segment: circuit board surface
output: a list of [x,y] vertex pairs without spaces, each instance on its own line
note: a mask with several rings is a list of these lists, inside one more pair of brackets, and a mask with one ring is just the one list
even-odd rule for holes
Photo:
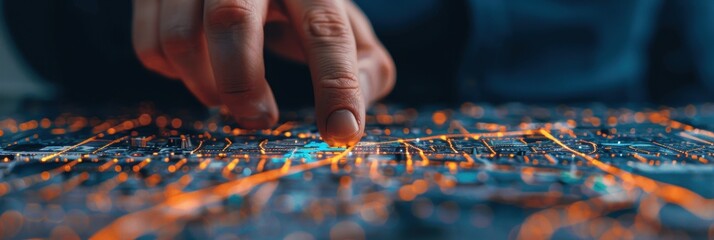
[[365,136],[357,146],[330,147],[320,140],[309,111],[283,114],[289,120],[272,129],[256,131],[243,130],[219,114],[192,118],[190,114],[168,114],[145,108],[119,116],[97,116],[61,112],[53,116],[12,116],[0,121],[0,238],[123,238],[318,239],[409,238],[414,239],[533,238],[698,238],[710,236],[714,229],[714,132],[714,105],[646,108],[610,108],[602,105],[539,107],[514,104],[495,106],[466,103],[456,108],[407,109],[378,105],[369,114]]

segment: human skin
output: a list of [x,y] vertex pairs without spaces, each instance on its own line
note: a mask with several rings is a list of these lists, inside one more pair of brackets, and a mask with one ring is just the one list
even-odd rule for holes
[[241,127],[252,129],[262,129],[272,127],[278,120],[278,108],[265,76],[263,53],[264,48],[286,58],[307,64],[311,72],[316,114],[316,123],[324,141],[334,146],[355,145],[364,133],[365,111],[369,104],[390,93],[395,81],[395,67],[391,57],[374,34],[370,23],[358,7],[348,0],[134,0],[132,39],[135,52],[144,66],[170,78],[180,79],[201,102],[209,106],[225,106]]

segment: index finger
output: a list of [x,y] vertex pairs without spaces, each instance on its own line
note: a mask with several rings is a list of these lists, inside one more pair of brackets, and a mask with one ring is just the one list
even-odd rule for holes
[[256,129],[268,128],[276,123],[278,118],[278,109],[271,90],[265,78],[265,71],[263,57],[263,48],[264,36],[263,27],[268,8],[268,1],[240,0],[206,0],[204,7],[205,29],[208,48],[216,86],[222,100],[242,127]]
[[315,97],[315,104],[318,129],[326,142],[332,145],[353,145],[362,137],[364,126],[365,104],[362,96],[357,73],[357,60],[355,38],[351,28],[344,1],[337,0],[293,0],[284,2],[293,24],[299,35],[311,73]]

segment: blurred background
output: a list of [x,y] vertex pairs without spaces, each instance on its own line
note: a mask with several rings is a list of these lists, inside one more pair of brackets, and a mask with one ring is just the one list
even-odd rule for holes
[[[710,88],[713,50],[709,46],[714,36],[713,2],[704,0],[676,1],[638,0],[566,1],[406,0],[376,1],[356,0],[370,19],[379,37],[393,56],[398,70],[397,86],[385,101],[412,106],[428,104],[457,104],[462,101],[556,103],[571,103],[594,101],[610,103],[679,104],[712,100]],[[27,104],[101,106],[120,104],[135,105],[141,102],[153,102],[158,106],[202,108],[179,81],[166,79],[143,68],[134,54],[130,40],[131,1],[69,0],[0,0],[0,113],[18,111]],[[267,76],[281,108],[298,108],[312,105],[312,93],[307,67],[278,58],[267,52],[266,57]]]

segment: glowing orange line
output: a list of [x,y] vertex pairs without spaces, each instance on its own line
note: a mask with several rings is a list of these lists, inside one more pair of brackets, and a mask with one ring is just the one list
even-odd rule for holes
[[584,140],[581,140],[581,142],[586,143],[592,146],[594,150],[587,154],[595,154],[597,151],[598,150],[597,145],[596,143]]
[[467,162],[473,164],[475,162],[473,158],[466,153],[465,152],[461,154],[467,159]]
[[201,162],[200,162],[199,166],[199,170],[205,170],[209,164],[210,164],[212,160],[211,159],[207,159],[205,160]]
[[[571,226],[588,221],[588,220],[597,218],[611,212],[626,208],[633,204],[634,200],[630,196],[622,202],[608,203],[613,200],[607,200],[614,194],[608,194],[585,200],[577,201],[567,205],[548,208],[537,212],[528,217],[521,226],[516,239],[550,239],[553,233],[561,228]],[[550,224],[544,224],[543,220]]]
[[455,148],[454,146],[451,138],[446,138],[447,143],[448,143],[450,148],[454,153],[458,153],[458,152]]
[[295,122],[287,122],[279,126],[274,130],[273,129],[274,135],[278,135],[293,128],[295,126]]
[[41,161],[44,162],[50,159],[54,158],[74,149],[78,147],[94,140],[98,137],[97,136],[93,136],[81,142],[62,150],[56,153],[41,158]]
[[408,153],[408,147],[411,147],[417,150],[418,153],[422,160],[422,166],[428,166],[430,162],[430,161],[426,155],[424,154],[424,150],[414,145],[410,144],[406,142],[402,142],[406,145],[404,146],[409,146],[404,150],[407,150],[407,156],[408,164],[410,160],[411,162],[411,154]]
[[226,142],[227,140],[227,145],[221,150],[224,151],[225,151],[233,144],[232,141],[229,140],[231,139],[225,138]]
[[239,162],[239,158],[235,158],[228,164],[224,167],[222,173],[225,178],[230,179],[232,175],[232,172],[235,168]]
[[148,232],[156,231],[168,225],[173,224],[182,216],[196,212],[202,206],[214,203],[234,194],[245,194],[255,187],[263,183],[275,180],[285,176],[328,165],[335,159],[340,159],[347,155],[354,147],[350,147],[339,154],[332,157],[314,162],[293,166],[286,171],[282,169],[274,169],[239,179],[227,182],[211,187],[191,192],[179,194],[171,197],[156,206],[120,217],[107,226],[101,229],[89,239],[134,239]]
[[[53,177],[59,174],[63,171],[69,172],[75,165],[79,163],[76,159],[67,163],[59,167],[46,171],[49,175],[48,179]],[[41,177],[42,173],[39,173],[27,176],[21,178],[25,184],[19,189],[25,189],[30,187],[37,183],[42,181]],[[13,181],[1,181],[0,185],[7,184],[6,186],[12,186],[9,184]],[[0,192],[0,197],[10,192],[12,189],[2,192]]]
[[266,145],[268,141],[269,140],[265,139],[261,141],[258,146],[259,146],[260,152],[260,153],[264,155],[265,154],[266,154],[265,144]]
[[98,167],[98,171],[101,172],[107,171],[106,170],[110,167],[115,164],[118,163],[112,160],[111,161],[107,161],[107,162]]
[[646,192],[654,195],[670,203],[676,204],[684,208],[693,214],[701,218],[708,219],[714,219],[714,200],[707,199],[696,193],[686,188],[662,182],[657,181],[647,177],[630,173],[614,166],[605,163],[597,159],[583,153],[577,151],[569,147],[553,136],[547,131],[541,128],[540,133],[547,138],[569,151],[585,159],[592,164],[605,172],[613,175],[631,184],[640,188]]
[[544,157],[552,164],[557,164],[557,160],[549,154],[544,154]]
[[413,173],[413,160],[411,155],[409,151],[409,147],[412,145],[405,142],[403,142],[403,143],[405,147],[405,155],[407,159],[406,160],[406,170],[409,174]]
[[424,153],[423,149],[418,151],[419,154],[422,159],[422,166],[428,166],[430,162],[430,161]]
[[94,154],[106,148],[123,140],[129,137],[127,136],[126,136],[116,139],[101,147],[92,152],[92,154]]
[[[45,157],[41,158],[42,163],[43,162],[61,155],[78,147],[94,140],[98,138],[101,133],[97,133],[97,135],[91,137],[79,143],[68,148],[58,152]],[[123,123],[122,123],[108,129],[114,128],[119,129],[115,132],[120,132],[128,130],[133,128],[134,127],[128,128],[126,128],[122,127]],[[138,119],[134,119],[133,121],[139,121],[138,120]],[[128,121],[132,121],[132,120],[126,120]],[[103,132],[104,130],[103,131],[99,131],[99,132]]]
[[203,145],[204,141],[200,141],[198,145],[195,149],[190,152],[190,154],[193,154],[199,150],[200,150],[200,149]]
[[489,145],[485,139],[481,139],[481,141],[487,148],[491,153],[493,155],[497,154],[495,150]]
[[362,146],[367,146],[380,145],[393,143],[410,142],[418,140],[434,140],[444,138],[465,138],[463,137],[478,139],[482,138],[495,137],[517,136],[524,135],[533,135],[535,131],[531,130],[524,130],[522,131],[499,132],[485,133],[481,133],[459,134],[452,134],[438,135],[416,138],[402,139],[389,141],[375,142],[362,142],[357,145]]
[[635,154],[634,152],[633,157],[641,162],[646,164],[648,161],[647,159],[636,153]]
[[664,148],[678,152],[684,154],[686,157],[688,154],[686,152],[664,144],[658,142],[654,142],[654,140],[652,143],[663,148]]
[[45,200],[48,201],[56,198],[62,194],[70,191],[89,178],[89,173],[83,172],[79,174],[72,177],[60,185],[49,185],[42,188],[38,191]]
[[262,155],[257,165],[256,170],[258,172],[263,172],[266,162],[266,156],[264,155]]

